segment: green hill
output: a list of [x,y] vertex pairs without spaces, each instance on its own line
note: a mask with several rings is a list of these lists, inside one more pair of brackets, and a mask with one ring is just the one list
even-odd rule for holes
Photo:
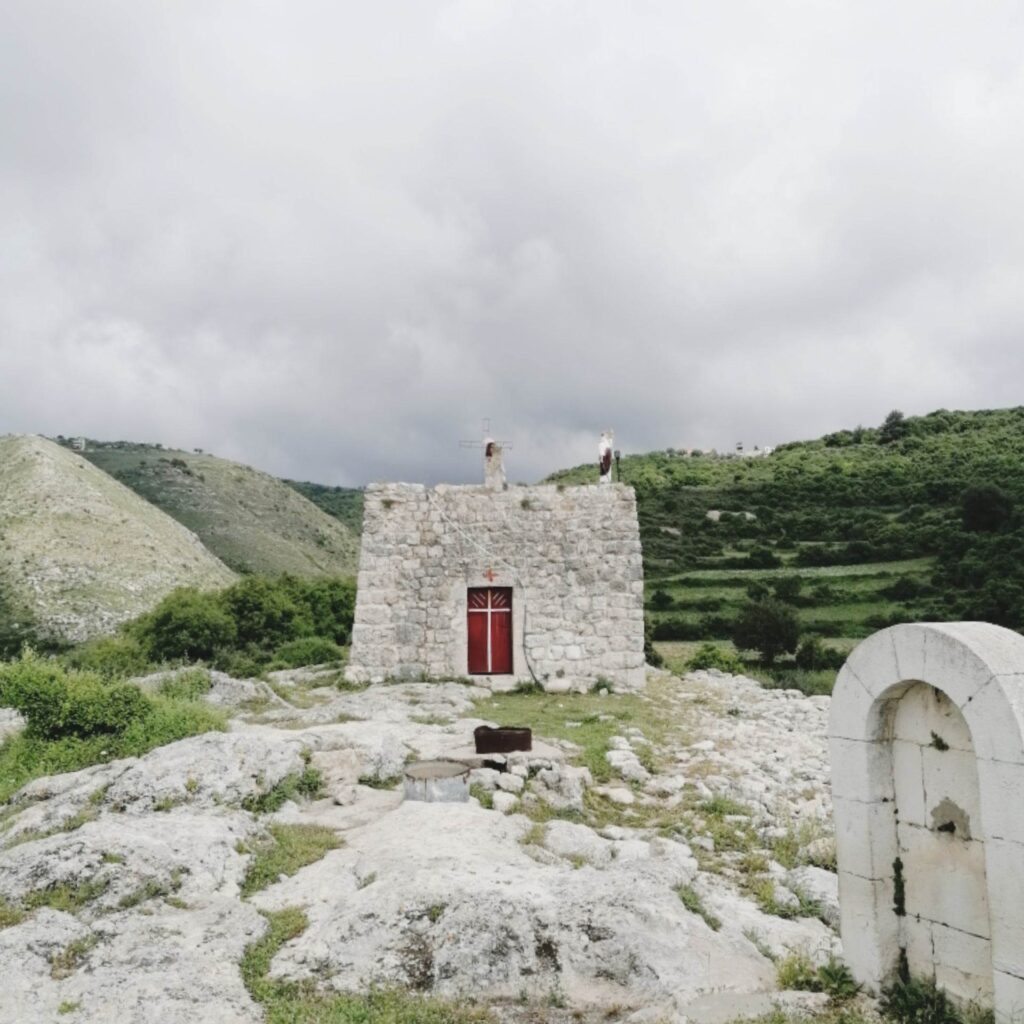
[[102,442],[87,440],[83,456],[194,532],[211,551],[236,572],[276,574],[286,572],[301,576],[354,576],[357,570],[358,534],[280,480],[246,466],[199,452],[187,452],[131,442]]
[[362,489],[323,485],[310,482],[284,479],[283,482],[297,491],[316,505],[322,510],[342,523],[357,537],[361,535],[363,513],[364,493]]
[[[984,618],[1017,628],[1024,626],[1024,537],[1019,510],[1024,510],[1024,408],[971,412],[940,411],[914,418],[893,417],[882,428],[843,430],[817,440],[783,445],[767,456],[748,458],[667,451],[623,457],[621,479],[636,487],[648,591],[648,610],[659,638],[685,640],[728,637],[737,610],[751,593],[778,588],[798,608],[803,630],[825,637],[857,638],[891,622],[938,618]],[[963,497],[981,488],[990,488],[978,497],[982,507],[999,506],[994,522],[967,522]],[[553,474],[551,482],[576,483],[596,480],[595,468],[586,466]]]
[[33,635],[45,643],[72,643],[105,632],[153,607],[165,595],[178,586],[218,587],[230,583],[235,575],[206,549],[194,534],[71,451],[37,436],[0,436],[0,648],[14,647],[22,637]]

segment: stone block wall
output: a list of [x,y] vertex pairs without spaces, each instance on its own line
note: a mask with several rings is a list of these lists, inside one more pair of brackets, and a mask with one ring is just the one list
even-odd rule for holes
[[622,485],[562,487],[553,486],[514,487],[502,492],[479,486],[375,484],[366,491],[355,621],[347,676],[354,682],[467,676],[467,590],[472,587],[510,587],[513,594],[513,673],[500,677],[473,677],[498,689],[535,678],[549,690],[588,685],[603,677],[619,689],[637,689],[644,684],[643,627],[643,572],[634,490]]

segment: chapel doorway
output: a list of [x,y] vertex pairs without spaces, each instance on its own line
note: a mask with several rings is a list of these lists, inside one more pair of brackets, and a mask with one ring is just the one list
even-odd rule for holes
[[513,670],[512,625],[512,589],[500,587],[469,588],[467,598],[468,674],[511,674]]

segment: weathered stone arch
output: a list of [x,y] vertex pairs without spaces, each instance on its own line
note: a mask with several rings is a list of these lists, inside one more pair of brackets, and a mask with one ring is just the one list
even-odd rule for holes
[[[829,728],[843,941],[846,958],[857,979],[876,989],[894,976],[903,957],[915,973],[929,972],[955,995],[970,999],[984,982],[1000,1022],[1024,1020],[1024,753],[1024,636],[989,623],[904,624],[880,631],[858,645],[840,671],[833,694]],[[912,881],[917,906],[908,906],[902,860],[918,842],[933,843],[918,861]],[[973,797],[943,792],[947,788],[968,789],[965,769],[973,755],[977,781],[974,822],[960,805]],[[975,864],[984,888],[977,900],[956,895],[970,892],[967,864]],[[920,806],[909,806],[918,764],[922,765]],[[957,920],[934,920],[934,906]],[[982,972],[991,970],[991,985]]]

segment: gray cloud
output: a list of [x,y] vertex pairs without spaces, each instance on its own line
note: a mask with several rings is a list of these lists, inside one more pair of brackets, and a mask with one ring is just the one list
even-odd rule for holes
[[623,449],[773,443],[880,419],[895,405],[908,412],[1021,403],[1024,309],[1024,67],[1019,4],[590,3],[472,0],[370,4],[13,1],[0,11],[0,429],[142,439],[211,450],[281,474],[349,484],[380,478],[474,480],[477,458],[457,447],[489,415],[498,434],[514,442],[509,477],[524,481],[595,457],[597,433],[611,424]]

